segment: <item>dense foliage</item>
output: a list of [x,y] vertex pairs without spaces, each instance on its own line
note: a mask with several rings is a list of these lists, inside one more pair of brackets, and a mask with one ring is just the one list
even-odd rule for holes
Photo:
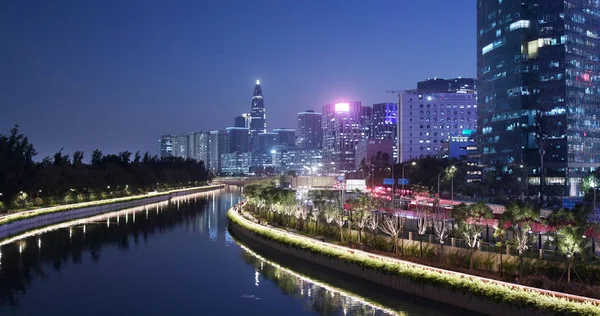
[[200,184],[210,180],[210,175],[202,161],[170,157],[161,159],[148,153],[142,154],[125,151],[118,154],[104,154],[98,149],[91,154],[91,163],[84,163],[85,156],[83,152],[77,151],[70,156],[62,153],[62,150],[38,163],[33,161],[36,152],[33,146],[24,135],[19,133],[18,127],[14,127],[8,135],[0,135],[0,210],[7,208],[22,208],[32,206],[53,205],[96,200],[102,198],[122,196],[145,192]]

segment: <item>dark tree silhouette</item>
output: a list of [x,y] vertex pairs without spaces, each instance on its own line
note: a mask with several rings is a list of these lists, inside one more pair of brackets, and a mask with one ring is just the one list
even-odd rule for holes
[[[92,153],[90,165],[84,162],[84,153],[76,150],[71,157],[60,150],[51,157],[46,157],[39,163],[35,163],[32,159],[36,152],[25,136],[19,133],[17,125],[9,135],[0,135],[0,209],[23,207],[29,203],[38,206],[94,200],[102,197],[119,196],[201,184],[207,182],[211,177],[202,161],[172,157],[161,159],[147,152],[142,155],[137,151],[132,161],[132,153],[128,151],[105,155],[97,149]],[[25,204],[16,202],[23,200],[23,196],[27,196]]]

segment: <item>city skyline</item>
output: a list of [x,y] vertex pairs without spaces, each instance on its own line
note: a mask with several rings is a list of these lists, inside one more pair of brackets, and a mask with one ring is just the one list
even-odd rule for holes
[[[10,49],[0,53],[0,81],[7,90],[0,97],[5,113],[0,120],[4,134],[17,123],[36,145],[38,161],[62,148],[67,153],[83,149],[88,160],[92,150],[99,147],[103,152],[138,151],[158,153],[157,136],[166,133],[178,134],[201,130],[214,130],[229,127],[233,116],[248,112],[249,84],[259,79],[265,90],[269,130],[276,127],[295,128],[295,113],[309,109],[319,111],[322,105],[340,100],[360,100],[366,105],[397,101],[394,95],[385,93],[387,89],[414,88],[414,82],[431,77],[475,77],[475,6],[469,3],[449,4],[445,1],[403,4],[392,1],[370,4],[351,1],[318,1],[302,4],[257,1],[251,5],[242,3],[227,11],[221,3],[201,4],[194,3],[148,4],[141,7],[133,3],[97,2],[82,3],[76,2],[48,3],[40,1],[31,6],[20,3],[3,3],[1,13],[7,31],[0,35]],[[414,12],[402,19],[394,18],[400,9]],[[260,49],[247,49],[256,37],[261,41]],[[401,51],[406,40],[420,49]],[[249,21],[242,16],[260,13],[262,19]],[[455,36],[438,31],[451,25]],[[440,53],[439,45],[458,48]],[[430,16],[432,23],[423,24],[422,15]],[[421,31],[415,34],[413,25],[422,25]],[[356,21],[345,25],[334,20]],[[455,20],[452,13],[463,17]]]

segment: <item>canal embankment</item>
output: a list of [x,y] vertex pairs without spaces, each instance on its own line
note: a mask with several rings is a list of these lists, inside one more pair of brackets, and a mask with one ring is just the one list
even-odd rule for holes
[[250,240],[255,244],[287,254],[310,263],[334,270],[396,290],[479,313],[493,315],[600,315],[600,302],[593,299],[533,288],[431,267],[389,257],[382,256],[325,242],[254,222],[240,215],[237,211],[231,210],[228,214],[231,232],[243,240]]
[[110,199],[44,208],[0,216],[0,239],[8,237],[28,230],[53,224],[119,210],[138,206],[151,203],[166,201],[173,197],[182,196],[215,190],[222,189],[226,185],[212,185],[206,186],[173,190],[162,192],[126,197]]

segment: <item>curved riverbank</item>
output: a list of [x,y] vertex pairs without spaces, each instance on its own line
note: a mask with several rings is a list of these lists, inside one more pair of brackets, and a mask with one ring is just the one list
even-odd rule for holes
[[439,269],[335,245],[326,243],[271,227],[260,225],[245,218],[235,211],[229,210],[230,228],[242,238],[247,238],[264,246],[312,263],[397,290],[484,314],[495,315],[552,315],[556,314],[571,315],[600,315],[600,306],[597,300],[560,293],[541,290]]
[[121,209],[134,207],[150,203],[154,203],[168,200],[174,197],[220,189],[224,188],[224,185],[207,186],[174,190],[153,194],[149,194],[127,197],[80,203],[69,205],[52,207],[21,212],[0,217],[0,239],[28,230],[65,221],[116,211]]

